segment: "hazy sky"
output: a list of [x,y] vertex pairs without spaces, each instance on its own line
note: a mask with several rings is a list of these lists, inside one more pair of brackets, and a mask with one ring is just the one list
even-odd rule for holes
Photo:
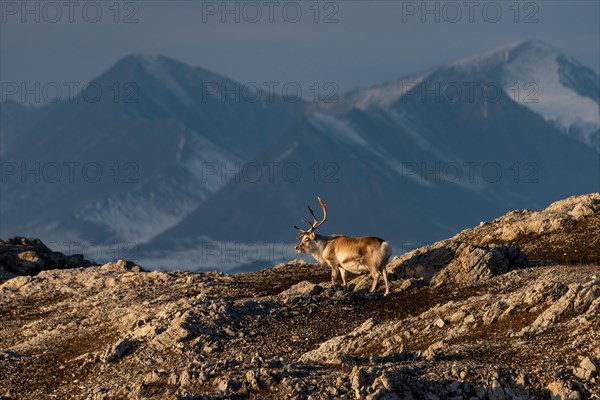
[[403,1],[267,2],[137,1],[116,3],[112,1],[37,2],[1,1],[0,80],[4,82],[86,82],[102,73],[120,58],[132,53],[163,54],[244,82],[297,82],[306,89],[313,83],[335,82],[342,91],[384,82],[460,58],[470,56],[509,42],[526,39],[543,40],[595,70],[600,71],[600,2],[596,1],[464,1],[420,2]]

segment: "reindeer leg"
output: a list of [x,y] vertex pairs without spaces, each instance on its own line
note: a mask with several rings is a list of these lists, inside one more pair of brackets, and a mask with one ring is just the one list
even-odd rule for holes
[[386,269],[384,268],[382,272],[386,289],[384,296],[385,296],[389,295],[390,291],[390,285],[388,279],[388,274]]
[[348,291],[348,286],[346,280],[346,270],[342,268],[339,268],[339,271],[342,279],[344,290]]
[[376,270],[371,273],[373,278],[373,283],[371,288],[370,291],[372,293],[376,290],[381,274],[378,270]]
[[333,288],[334,287],[338,287],[340,285],[338,284],[340,276],[339,269],[338,267],[332,264],[329,264],[332,271],[332,277],[331,279]]

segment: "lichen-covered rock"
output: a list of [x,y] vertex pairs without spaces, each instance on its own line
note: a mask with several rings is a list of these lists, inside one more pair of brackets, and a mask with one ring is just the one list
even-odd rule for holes
[[285,298],[289,297],[306,296],[312,296],[320,294],[323,291],[323,287],[317,284],[312,283],[308,281],[304,281],[298,283],[294,285],[288,289],[280,293],[279,297]]
[[494,246],[506,246],[512,243],[517,243],[530,260],[543,260],[561,262],[600,263],[600,235],[594,234],[600,230],[600,192],[578,196],[574,196],[558,201],[539,211],[521,210],[513,211],[488,223],[461,232],[451,239],[477,245]]
[[547,388],[550,394],[550,400],[580,400],[581,396],[579,392],[572,389],[572,385],[570,383],[562,381],[554,381],[547,385]]
[[540,314],[530,326],[525,329],[526,331],[537,330],[548,327],[553,324],[568,313],[586,311],[600,296],[600,280],[593,280],[582,284],[571,284],[567,292]]
[[109,362],[115,362],[120,360],[129,353],[136,347],[138,343],[134,341],[126,339],[121,339],[108,348],[104,355],[101,357],[102,361]]
[[423,247],[393,259],[388,266],[388,270],[392,271],[396,277],[405,278],[420,278],[424,279],[434,286],[456,283],[475,283],[482,282],[496,275],[506,272],[512,268],[525,265],[527,258],[514,243],[506,247],[490,247],[475,245],[457,241],[447,240]]
[[[41,270],[86,267],[92,265],[89,261],[85,260],[82,254],[67,255],[53,251],[43,244],[41,240],[37,239],[21,237],[15,237],[7,240],[0,239],[0,269],[15,275],[37,275]],[[6,274],[0,273],[0,283]]]

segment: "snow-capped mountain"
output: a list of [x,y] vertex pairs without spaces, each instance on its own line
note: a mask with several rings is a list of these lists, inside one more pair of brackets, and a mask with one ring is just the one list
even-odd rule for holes
[[[82,91],[73,102],[66,101],[46,106],[37,112],[45,114],[20,135],[21,143],[9,142],[11,150],[4,155],[3,162],[16,166],[17,171],[3,182],[2,236],[22,232],[62,240],[92,241],[97,243],[131,241],[138,243],[147,240],[178,222],[226,183],[219,173],[206,173],[213,170],[234,171],[237,164],[251,159],[299,119],[303,109],[303,104],[286,102],[278,97],[248,101],[242,97],[229,102],[220,97],[221,90],[240,88],[239,83],[200,68],[193,68],[166,57],[134,55],[122,59],[92,83],[106,92],[98,100],[90,101]],[[216,88],[214,95],[207,95],[207,87]]]
[[[277,158],[285,164],[298,165],[310,174],[295,182],[281,177],[275,181],[230,183],[177,225],[154,239],[149,246],[168,248],[196,235],[222,241],[245,241],[250,237],[265,241],[293,240],[294,232],[289,226],[305,217],[306,204],[314,204],[317,193],[326,200],[330,208],[329,221],[323,230],[354,235],[380,234],[397,244],[424,243],[446,235],[467,223],[476,224],[482,219],[491,219],[508,208],[541,207],[560,194],[593,191],[598,181],[598,155],[593,149],[570,137],[532,111],[514,102],[507,96],[492,105],[480,96],[473,101],[422,103],[418,100],[399,101],[389,108],[355,109],[341,117],[318,114],[308,115],[303,122],[292,128],[290,139],[264,152],[257,161],[261,163]],[[316,179],[312,172],[315,165],[322,166],[320,179]]]
[[[564,55],[551,46],[541,41],[529,40],[505,45],[486,53],[452,63],[423,73],[405,77],[379,86],[355,91],[349,94],[348,101],[351,107],[362,108],[389,106],[412,90],[414,95],[423,98],[434,97],[437,90],[439,96],[451,99],[470,95],[475,91],[484,91],[491,101],[497,96],[500,89],[514,101],[526,107],[556,125],[562,131],[577,138],[596,149],[600,135],[600,78],[594,71],[570,57]],[[455,81],[456,77],[478,78],[470,81]],[[430,85],[422,84],[429,81]]]
[[[294,232],[289,226],[305,216],[306,204],[314,204],[317,193],[329,204],[329,220],[322,231],[359,235],[377,234],[385,237],[402,250],[415,243],[426,243],[446,236],[457,229],[497,216],[510,209],[542,207],[557,198],[597,190],[599,171],[597,148],[576,138],[555,119],[542,114],[539,107],[530,107],[509,94],[504,72],[527,59],[535,59],[540,45],[536,42],[525,42],[483,56],[441,67],[423,74],[376,87],[353,92],[333,115],[321,112],[310,114],[276,145],[261,154],[259,162],[277,159],[311,173],[294,183],[281,177],[275,182],[232,182],[178,224],[152,240],[147,247],[168,249],[191,238],[225,241],[293,242]],[[494,97],[482,90],[456,97],[430,94],[436,89],[471,83],[483,87],[496,85],[503,93]],[[330,181],[322,175],[316,181],[312,172],[316,164],[322,166],[330,164]],[[588,69],[585,73],[580,87],[585,87]],[[548,92],[539,84],[540,93]]]
[[[100,164],[105,180],[75,182],[3,182],[2,235],[29,234],[52,240],[67,239],[103,243],[129,241],[140,244],[136,257],[171,267],[189,258],[185,266],[213,267],[268,263],[293,255],[275,257],[269,250],[255,256],[256,249],[289,248],[294,239],[293,224],[297,224],[318,194],[325,199],[331,212],[322,232],[382,236],[394,243],[397,253],[450,235],[460,229],[497,216],[511,209],[543,207],[555,199],[599,190],[599,76],[591,70],[540,41],[525,41],[374,87],[352,91],[339,104],[318,106],[277,101],[249,102],[229,99],[217,92],[206,98],[205,85],[236,85],[231,79],[163,57],[131,56],[124,59],[96,80],[102,85],[135,83],[139,100],[134,103],[103,101],[91,104],[79,98],[75,102],[47,106],[32,128],[25,129],[3,160],[16,162]],[[229,257],[236,252],[250,252],[252,257]]]

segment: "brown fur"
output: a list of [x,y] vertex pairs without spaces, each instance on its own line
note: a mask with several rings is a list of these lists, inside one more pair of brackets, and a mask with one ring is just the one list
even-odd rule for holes
[[335,286],[341,277],[343,285],[347,288],[346,276],[347,272],[358,274],[369,272],[373,278],[373,282],[370,292],[375,291],[380,277],[383,275],[386,290],[385,295],[389,294],[389,283],[386,270],[386,266],[391,254],[391,249],[388,242],[380,238],[374,237],[362,237],[354,238],[341,235],[327,236],[319,235],[312,232],[307,232],[299,235],[300,242],[296,248],[297,252],[310,254],[318,262],[328,264],[332,271],[332,282]]

